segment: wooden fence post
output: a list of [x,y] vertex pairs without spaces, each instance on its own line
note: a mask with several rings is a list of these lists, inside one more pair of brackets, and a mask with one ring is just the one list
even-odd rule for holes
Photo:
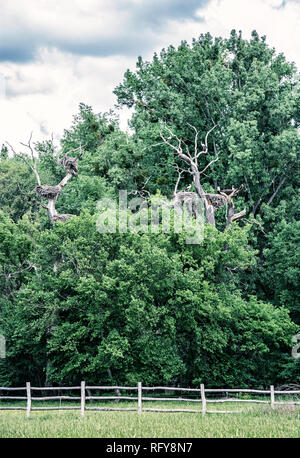
[[84,417],[85,415],[85,381],[81,381],[81,416]]
[[138,413],[140,414],[142,411],[142,383],[140,382],[138,382]]
[[201,392],[202,408],[202,415],[204,416],[206,413],[206,406],[205,389],[204,384],[201,384]]
[[27,399],[27,404],[26,415],[28,419],[30,417],[31,405],[31,391],[30,382],[26,382]]
[[275,398],[274,391],[274,386],[272,385],[270,386],[271,402],[271,409],[274,409]]

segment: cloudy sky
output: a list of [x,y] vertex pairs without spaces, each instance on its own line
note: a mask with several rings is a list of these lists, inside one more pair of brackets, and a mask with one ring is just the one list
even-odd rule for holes
[[[251,32],[254,28],[261,35],[267,35],[267,42],[279,52],[284,52],[288,60],[295,62],[300,70],[300,0],[0,0],[0,145],[6,140],[16,145],[21,141],[26,141],[33,130],[33,140],[48,138],[52,135],[58,141],[64,129],[69,127],[81,101],[92,106],[96,112],[104,112],[114,107],[116,100],[112,92],[115,86],[121,81],[127,68],[134,69],[137,56],[141,54],[144,59],[151,59],[154,52],[170,44],[177,45],[183,40],[191,41],[191,39],[209,31],[214,36],[227,37],[232,29],[242,30],[245,38],[249,38]],[[128,113],[124,109],[120,114],[122,128],[126,129]]]

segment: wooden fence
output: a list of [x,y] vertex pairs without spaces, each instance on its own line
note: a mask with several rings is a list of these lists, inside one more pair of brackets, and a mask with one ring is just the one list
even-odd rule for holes
[[[29,417],[32,411],[50,410],[80,410],[82,416],[84,416],[86,411],[136,411],[139,413],[148,411],[163,412],[179,412],[202,413],[202,415],[213,413],[239,413],[242,411],[230,410],[207,410],[207,403],[220,403],[237,402],[269,404],[272,410],[277,405],[300,405],[299,401],[275,401],[275,394],[288,395],[299,395],[300,391],[282,391],[274,390],[274,386],[270,386],[270,390],[242,389],[230,389],[226,388],[218,389],[205,388],[203,383],[199,388],[166,387],[162,386],[152,387],[142,386],[142,382],[138,382],[137,386],[87,386],[83,380],[80,386],[64,387],[37,387],[31,386],[30,382],[26,382],[26,387],[0,387],[0,392],[5,391],[26,391],[26,396],[6,396],[0,395],[0,401],[7,400],[12,401],[19,400],[27,401],[27,407],[9,406],[2,406],[0,402],[0,410],[26,410],[26,416]],[[164,401],[197,403],[201,403],[201,409],[170,409],[150,408],[144,407],[143,403],[150,401]],[[107,407],[87,406],[85,401],[109,401],[107,400],[126,401],[137,401],[137,407]],[[158,390],[171,391],[173,395],[176,392],[185,392],[199,397],[198,398],[176,397],[165,397],[143,396],[143,391],[160,391]],[[32,407],[32,401],[52,401],[57,400],[80,401],[80,406],[55,406],[49,407],[45,406],[37,407]],[[49,396],[31,396],[37,391],[80,391],[80,396],[59,395]],[[228,398],[229,393],[238,393],[265,395],[269,395],[269,400],[256,399]],[[86,393],[91,393],[92,390],[104,391],[102,390],[117,391],[119,395],[111,396],[96,396],[86,395]],[[219,393],[225,393],[225,397],[221,399],[213,399],[207,398],[206,393],[216,394]],[[137,396],[125,396],[120,394],[120,390],[125,391],[137,392]]]

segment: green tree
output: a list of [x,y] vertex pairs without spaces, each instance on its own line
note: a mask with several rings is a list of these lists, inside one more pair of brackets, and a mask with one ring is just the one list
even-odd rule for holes
[[[229,39],[213,38],[208,34],[188,44],[184,41],[177,49],[170,47],[146,63],[139,57],[136,73],[127,71],[124,82],[115,89],[120,104],[136,108],[130,124],[134,131],[131,137],[121,131],[113,114],[96,115],[90,106],[81,104],[70,129],[65,130],[59,153],[49,141],[34,144],[36,156],[12,157],[2,148],[0,166],[0,284],[0,331],[7,339],[7,358],[0,361],[0,383],[5,384],[23,384],[27,379],[39,385],[46,383],[73,384],[85,379],[93,383],[136,383],[139,379],[148,384],[166,383],[182,385],[239,386],[258,386],[298,381],[299,363],[291,357],[292,337],[298,331],[299,317],[298,269],[299,211],[298,187],[299,183],[299,95],[297,70],[254,32],[249,42],[233,31]],[[143,197],[144,203],[151,202],[158,196],[172,196],[179,171],[181,155],[173,155],[175,143],[191,149],[195,147],[195,134],[204,149],[199,161],[201,185],[207,194],[244,185],[235,200],[236,208],[247,208],[247,216],[241,224],[233,223],[224,231],[224,209],[217,212],[217,225],[205,225],[203,241],[197,245],[186,245],[186,234],[146,232],[105,234],[97,232],[96,202],[103,197],[116,198],[120,189]],[[34,190],[38,173],[42,185],[57,185],[66,174],[59,161],[68,153],[78,162],[78,172],[67,183],[57,202],[57,210],[68,217],[65,222],[50,222]],[[192,182],[187,170],[183,175],[178,189],[182,189]],[[171,135],[162,142],[162,121]]]
[[34,213],[38,211],[39,206],[37,201],[37,197],[34,191],[35,181],[34,177],[26,165],[18,158],[8,158],[5,160],[0,160],[0,209],[16,221],[28,212],[28,211]]
[[[274,278],[271,257],[273,252],[270,247],[267,264],[263,252],[265,247],[277,244],[278,250],[274,260],[281,258],[282,270],[286,260],[289,270],[284,243],[277,242],[277,225],[285,221],[289,224],[290,235],[285,234],[289,240],[294,240],[293,220],[299,218],[299,151],[300,141],[298,131],[300,120],[299,74],[294,64],[287,62],[284,56],[268,46],[265,38],[253,32],[250,41],[243,39],[242,34],[232,31],[228,39],[212,38],[210,34],[202,35],[190,44],[183,41],[176,50],[172,45],[148,62],[138,58],[136,72],[126,71],[123,82],[115,90],[120,106],[134,107],[134,113],[131,122],[135,137],[145,145],[140,162],[148,178],[147,189],[152,193],[159,189],[168,197],[173,191],[178,175],[172,166],[177,160],[174,151],[165,143],[161,144],[159,121],[164,121],[178,138],[189,148],[193,148],[196,128],[203,143],[206,134],[213,126],[217,126],[208,138],[208,154],[201,157],[203,168],[217,156],[217,160],[201,178],[201,184],[206,192],[216,192],[219,187],[223,189],[244,185],[235,202],[237,208],[247,208],[247,218],[252,224],[252,235],[249,240],[251,244],[259,253],[258,270],[244,277],[245,288],[264,300],[271,300],[278,306],[278,288],[274,296],[271,285],[265,280]],[[297,304],[298,296],[294,283],[290,285],[289,294],[279,294],[283,305]],[[191,181],[191,176],[187,173],[182,176],[180,187],[184,189]],[[221,227],[225,213],[220,209],[216,214],[217,227]],[[294,310],[293,316],[299,323],[299,317]]]
[[55,223],[53,228],[40,234],[37,251],[32,255],[32,261],[38,269],[38,276],[32,272],[12,303],[8,303],[3,311],[1,325],[8,336],[9,351],[5,363],[5,376],[1,379],[22,382],[29,376],[37,382],[45,381],[46,375],[54,383],[76,383],[84,377],[94,383],[128,382],[133,384],[142,379],[145,383],[198,384],[201,380],[212,386],[230,385],[235,386],[263,385],[282,380],[280,373],[284,368],[292,336],[297,331],[284,308],[278,309],[251,296],[243,297],[238,272],[250,269],[254,261],[253,254],[247,245],[248,231],[234,226],[224,233],[207,226],[203,245],[185,245],[184,234],[102,234],[96,231],[96,217],[86,212],[63,223]]
[[292,221],[287,222],[283,221],[276,225],[274,231],[271,235],[268,247],[264,250],[265,262],[265,270],[262,274],[265,286],[268,290],[268,294],[278,306],[283,305],[289,309],[291,313],[291,317],[300,325],[300,311],[299,307],[300,301],[300,286],[299,282],[300,274],[299,268],[300,264],[300,221]]
[[213,38],[208,34],[202,35],[190,45],[183,41],[177,50],[171,46],[154,57],[152,62],[145,62],[139,57],[136,72],[127,71],[123,82],[115,90],[120,106],[125,105],[136,109],[130,123],[137,136],[149,147],[144,150],[143,161],[150,177],[148,184],[150,192],[155,192],[159,184],[163,194],[168,194],[174,187],[176,175],[169,166],[174,160],[173,152],[164,145],[151,146],[160,142],[158,120],[164,120],[188,146],[194,143],[194,132],[189,125],[195,126],[203,140],[207,131],[217,125],[209,140],[208,162],[218,153],[220,158],[213,166],[207,177],[203,177],[203,185],[208,191],[219,186],[223,188],[244,184],[244,198],[248,209],[256,215],[263,202],[273,205],[280,200],[289,184],[295,185],[294,168],[298,159],[299,141],[297,130],[299,123],[299,94],[298,75],[294,64],[287,63],[283,55],[278,55],[266,45],[265,37],[260,38],[254,31],[250,41],[245,40],[233,30],[229,39]]

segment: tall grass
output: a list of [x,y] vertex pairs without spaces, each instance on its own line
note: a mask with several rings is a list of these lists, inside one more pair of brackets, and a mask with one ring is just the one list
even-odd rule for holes
[[[294,408],[277,406],[272,412],[269,405],[246,405],[238,402],[236,403],[225,403],[221,405],[209,405],[207,410],[241,410],[241,413],[233,414],[208,414],[202,417],[201,413],[178,413],[144,412],[140,414],[136,412],[94,411],[87,411],[83,419],[80,415],[80,411],[31,411],[31,417],[27,420],[25,411],[0,411],[0,437],[5,438],[134,438],[258,438],[291,438],[300,437],[300,410],[298,406]],[[134,407],[134,403],[119,402],[117,407]],[[170,403],[159,402],[159,408],[171,408]],[[183,404],[172,402],[172,408],[184,408]],[[149,401],[145,407],[158,407],[158,404]],[[195,404],[187,403],[184,407],[195,409]],[[106,403],[105,406],[116,407],[115,403]]]

